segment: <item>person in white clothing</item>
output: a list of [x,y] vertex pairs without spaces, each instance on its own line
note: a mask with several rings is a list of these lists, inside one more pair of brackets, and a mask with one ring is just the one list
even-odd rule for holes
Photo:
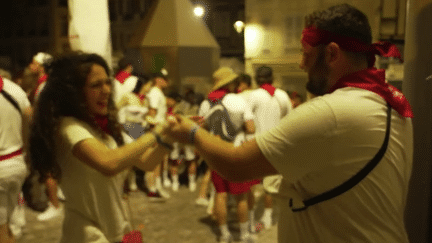
[[[250,92],[247,100],[254,114],[254,121],[256,125],[256,131],[255,135],[262,133],[276,126],[284,116],[290,113],[292,109],[292,105],[286,92],[273,86],[273,70],[267,66],[260,66],[255,72],[255,80],[259,88]],[[273,198],[271,193],[275,193],[274,188],[269,188],[269,186],[280,180],[280,175],[268,176],[263,179],[263,183],[265,191],[264,196],[264,211],[260,221],[263,223],[265,229],[270,228],[272,224],[273,212]]]
[[[147,113],[146,120],[150,125],[150,130],[153,125],[165,122],[166,118],[167,110],[167,105],[166,98],[163,92],[169,85],[168,77],[161,72],[153,73],[151,78],[155,84],[151,89],[147,95],[147,97],[149,104],[149,112]],[[163,164],[167,165],[166,159],[162,159],[160,164],[156,167],[154,171],[146,173],[145,177],[148,190],[148,196],[152,198],[170,198],[169,193],[164,190],[162,185],[161,172]]]
[[20,235],[21,228],[11,228],[12,214],[18,205],[18,197],[23,183],[28,173],[27,167],[23,153],[26,149],[29,129],[28,129],[31,113],[31,106],[26,94],[19,86],[11,81],[0,76],[0,162],[0,242],[11,243],[15,242],[15,237]]
[[138,81],[138,77],[134,74],[133,75],[134,68],[130,60],[126,58],[122,58],[118,63],[118,67],[119,71],[116,73],[115,77],[115,81],[113,84],[113,98],[115,103],[118,104],[120,103],[124,96],[124,94],[130,93],[136,86]]
[[[237,79],[238,75],[234,73],[232,69],[227,67],[222,67],[214,72],[213,77],[215,84],[211,92],[208,96],[209,110],[205,112],[204,118],[205,122],[204,127],[214,134],[219,136],[226,141],[229,141],[233,143],[239,131],[243,131],[248,134],[253,134],[255,130],[252,113],[249,106],[243,98],[234,93],[238,87]],[[227,218],[227,200],[229,195],[233,195],[236,199],[237,211],[237,217],[240,227],[240,239],[244,242],[253,242],[252,235],[249,234],[248,209],[248,200],[247,196],[251,186],[257,183],[256,181],[236,182],[232,182],[226,179],[215,171],[212,171],[211,178],[216,191],[213,211],[220,230],[220,237],[219,242],[229,242],[233,239],[228,229]]]
[[112,79],[108,77],[109,69],[107,63],[102,57],[96,54],[78,53],[72,53],[55,59],[49,68],[50,76],[35,108],[30,137],[29,155],[33,166],[40,174],[42,178],[50,176],[56,179],[61,179],[64,193],[67,199],[64,204],[65,214],[60,243],[120,242],[132,232],[134,236],[141,237],[132,229],[130,212],[126,209],[126,203],[122,197],[122,185],[130,169],[135,166],[145,171],[152,170],[169,151],[168,146],[161,137],[166,127],[162,124],[156,126],[154,130],[145,134],[134,141],[123,131],[117,119],[116,109],[112,95]]
[[187,118],[178,116],[176,125],[168,133],[176,140],[193,144],[209,165],[229,180],[241,181],[278,174],[283,176],[279,192],[281,211],[278,224],[278,241],[282,243],[327,242],[337,243],[354,242],[409,242],[404,223],[404,214],[413,162],[413,131],[411,119],[414,115],[408,101],[401,92],[385,81],[385,71],[374,68],[375,55],[402,58],[395,46],[387,42],[372,44],[371,30],[366,14],[347,4],[340,4],[307,16],[301,40],[303,56],[300,66],[308,75],[307,89],[315,97],[294,109],[274,127],[237,147],[212,135]]
[[[47,177],[44,183],[46,190],[46,194],[48,198],[48,206],[46,210],[38,215],[37,218],[40,221],[45,221],[60,217],[63,213],[60,206],[59,198],[63,200],[65,199],[61,189],[58,185],[58,181],[57,181],[52,177]],[[30,97],[30,100],[34,106],[37,103],[38,99],[46,84],[48,77],[46,69],[49,64],[53,58],[50,54],[42,52],[38,52],[33,58],[32,63],[29,64],[29,69],[34,73],[38,75],[38,79],[36,88]]]

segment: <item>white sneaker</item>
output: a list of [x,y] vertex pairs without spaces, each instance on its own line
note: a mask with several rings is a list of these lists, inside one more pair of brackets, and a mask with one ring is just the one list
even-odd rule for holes
[[138,189],[137,184],[135,182],[131,182],[129,185],[129,189],[132,191],[137,191]]
[[66,199],[60,187],[58,187],[57,192],[57,196],[59,200],[63,201],[67,200]]
[[263,222],[264,229],[268,229],[271,228],[272,224],[272,219],[270,218],[265,217],[261,218],[261,220],[262,224]]
[[167,188],[171,187],[172,183],[171,182],[168,178],[165,178],[163,181],[163,185],[166,189]]
[[240,242],[243,243],[255,243],[256,241],[256,237],[254,235],[250,234],[247,234],[245,235],[240,238]]
[[231,235],[230,234],[228,235],[223,235],[220,237],[218,242],[221,243],[231,243],[233,239]]
[[173,182],[172,185],[172,189],[175,193],[176,192],[179,190],[179,183],[177,182]]
[[190,184],[189,182],[189,189],[192,193],[193,192],[196,190],[196,183],[195,182],[191,182]]
[[54,207],[51,203],[48,203],[48,208],[42,213],[37,216],[37,220],[40,221],[46,221],[52,219],[53,219],[62,215],[62,211],[60,207],[58,208]]
[[209,205],[209,201],[205,198],[199,198],[194,202],[198,205],[203,206],[207,206]]
[[162,198],[168,199],[170,198],[170,194],[168,192],[161,188],[158,188],[157,190],[159,194]]

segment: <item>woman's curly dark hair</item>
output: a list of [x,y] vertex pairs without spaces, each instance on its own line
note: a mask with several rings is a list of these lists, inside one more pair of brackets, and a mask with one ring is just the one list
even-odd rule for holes
[[[55,59],[47,68],[48,78],[44,87],[36,103],[33,121],[31,127],[29,152],[33,168],[41,174],[41,180],[45,180],[49,176],[60,181],[61,173],[60,167],[55,158],[56,144],[56,137],[58,134],[61,117],[73,117],[82,121],[88,124],[100,133],[103,138],[107,136],[98,125],[95,121],[93,115],[88,112],[84,92],[84,87],[92,67],[95,64],[102,66],[109,76],[110,70],[105,60],[100,56],[96,54],[88,54],[80,52],[74,52]],[[124,141],[121,132],[121,127],[117,120],[117,110],[111,95],[108,105],[108,127],[118,146],[124,145]]]

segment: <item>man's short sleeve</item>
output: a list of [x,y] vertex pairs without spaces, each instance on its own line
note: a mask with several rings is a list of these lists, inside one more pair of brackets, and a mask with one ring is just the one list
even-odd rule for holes
[[252,111],[250,105],[249,107],[248,103],[245,103],[245,108],[244,117],[243,115],[244,121],[254,120],[252,119],[254,119],[254,115]]
[[256,141],[262,153],[275,168],[281,174],[288,180],[295,180],[316,169],[320,166],[326,166],[333,160],[332,153],[334,146],[331,139],[336,127],[336,121],[331,109],[326,103],[320,102],[308,102],[292,111],[289,115],[283,118],[277,126],[256,136]]

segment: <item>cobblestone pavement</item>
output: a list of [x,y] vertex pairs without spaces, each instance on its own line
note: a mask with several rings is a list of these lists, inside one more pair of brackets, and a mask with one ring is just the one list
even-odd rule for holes
[[[217,243],[218,230],[215,222],[206,212],[206,208],[202,207],[196,206],[194,202],[198,192],[190,192],[186,186],[181,186],[178,192],[170,192],[171,198],[163,202],[151,202],[142,191],[132,192],[129,197],[133,216],[134,225],[144,224],[143,234],[145,243]],[[58,243],[61,235],[62,217],[45,222],[40,222],[36,220],[37,213],[27,208],[26,209],[26,217],[27,223],[23,231],[22,237],[17,240],[17,243]],[[270,229],[257,233],[257,243],[273,243],[277,242],[277,228],[275,225]],[[239,228],[235,221],[235,207],[230,207],[228,218],[229,222],[229,227],[235,239],[239,236]],[[262,215],[263,207],[261,197],[257,197],[257,203],[256,218],[258,219]],[[275,221],[277,221],[277,204],[275,210]],[[258,192],[262,192],[262,188],[258,188]]]

